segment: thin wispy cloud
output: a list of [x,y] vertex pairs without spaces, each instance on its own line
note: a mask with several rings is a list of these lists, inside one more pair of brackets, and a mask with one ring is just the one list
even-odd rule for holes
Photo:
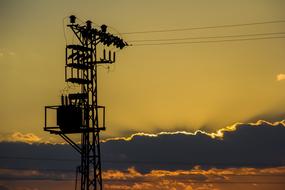
[[7,55],[11,56],[15,56],[17,54],[15,52],[11,51],[7,53],[9,54]]
[[14,62],[16,57],[17,57],[16,54],[17,56],[16,52],[10,50],[4,49],[0,49],[0,64],[6,64],[10,63],[9,64]]
[[21,142],[30,144],[33,143],[37,143],[41,141],[41,138],[36,135],[32,133],[26,133],[26,134],[19,132],[15,132],[11,134],[1,134],[0,137],[0,142]]
[[36,135],[32,133],[22,134],[24,133],[17,132],[12,135],[12,139],[13,141],[17,141],[31,143],[39,142],[42,139],[40,138]]
[[0,50],[0,57],[2,57],[6,56],[4,57],[9,56],[15,56],[16,54],[17,53],[12,50],[4,48],[3,48],[1,49]]

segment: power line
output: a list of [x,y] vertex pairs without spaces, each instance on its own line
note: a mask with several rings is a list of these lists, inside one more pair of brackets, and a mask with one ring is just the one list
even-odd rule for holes
[[26,157],[11,157],[1,156],[0,159],[3,160],[25,160],[40,161],[54,161],[67,162],[65,161],[69,162],[73,162],[77,161],[76,162],[80,160],[81,159],[71,159],[61,158],[63,159],[59,158],[42,158]]
[[155,43],[151,43],[135,44],[129,45],[132,46],[151,46],[166,45],[170,45],[187,44],[192,44],[209,43],[213,43],[230,42],[248,41],[258,40],[275,39],[281,39],[285,38],[285,36],[276,36],[272,37],[267,37],[251,38],[233,39],[216,40],[194,41],[175,42]]
[[143,31],[125,32],[120,34],[128,35],[137,34],[155,33],[175,32],[183,31],[196,30],[206,29],[223,28],[238,27],[245,26],[249,26],[260,25],[269,24],[284,23],[285,21],[285,20],[273,20],[273,21],[255,22],[248,23],[234,24],[227,24],[223,25],[207,26],[194,27],[182,28],[170,29],[158,30],[153,30]]
[[19,167],[0,167],[0,170],[17,170],[22,171],[20,170],[28,171],[32,170],[47,172],[73,172],[76,170],[74,169],[75,170],[70,169],[66,169],[50,168],[35,168]]
[[156,39],[147,39],[131,40],[127,42],[141,42],[158,41],[174,41],[189,40],[204,39],[221,38],[231,38],[244,37],[261,36],[274,35],[278,35],[285,34],[285,32],[273,32],[271,33],[260,33],[248,34],[232,35],[214,36],[208,36],[196,37],[178,38],[174,38]]
[[[190,162],[174,161],[161,161],[133,160],[106,160],[102,159],[102,162],[108,164],[126,164],[147,165],[178,165],[193,166],[197,165],[206,166],[242,166],[246,165],[249,166],[268,167],[272,167],[285,166],[281,164],[263,163],[253,163],[255,164],[249,163],[199,163]],[[0,160],[10,160],[8,161],[15,160],[21,160],[42,161],[46,161],[65,162],[76,162],[80,160],[78,159],[57,158],[45,158],[25,157],[18,157],[2,156],[1,155]]]

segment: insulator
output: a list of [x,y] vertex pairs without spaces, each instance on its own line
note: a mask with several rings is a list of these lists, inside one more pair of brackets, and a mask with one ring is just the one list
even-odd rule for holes
[[109,46],[112,44],[112,40],[111,39],[107,39],[106,41],[106,45]]
[[101,24],[101,31],[104,33],[106,33],[107,29],[107,26],[103,24],[102,26]]
[[87,30],[91,30],[92,26],[92,22],[89,20],[87,21],[86,22],[86,26]]
[[72,15],[69,17],[70,21],[71,24],[75,24],[76,20],[76,16],[74,15]]
[[97,35],[98,31],[97,29],[93,28],[91,30],[92,34]]

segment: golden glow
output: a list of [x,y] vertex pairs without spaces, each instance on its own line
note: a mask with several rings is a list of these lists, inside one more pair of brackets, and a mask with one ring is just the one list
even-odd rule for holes
[[248,125],[252,127],[256,127],[260,126],[264,124],[272,126],[272,127],[280,125],[285,126],[285,120],[283,120],[279,122],[274,122],[272,123],[267,121],[261,120],[256,121],[258,122],[252,123],[247,123],[249,124],[243,123],[236,123],[232,125],[224,127],[225,128],[220,129],[215,132],[211,133],[206,132],[201,130],[197,130],[194,132],[179,131],[173,132],[160,132],[155,134],[147,133],[143,133],[143,132],[132,134],[131,136],[127,137],[121,137],[109,138],[101,141],[104,142],[115,140],[119,140],[130,141],[137,136],[156,137],[163,135],[174,135],[178,134],[189,135],[194,136],[192,135],[202,134],[206,135],[214,139],[215,138],[217,138],[222,139],[224,135],[225,132],[229,132],[237,130],[237,128],[244,125]]
[[[206,131],[201,130],[197,130],[193,132],[181,131],[166,132],[152,133],[145,133],[143,132],[135,133],[129,136],[125,137],[121,137],[107,138],[100,141],[102,142],[115,141],[119,140],[130,141],[134,139],[136,137],[147,137],[154,138],[165,135],[177,135],[181,134],[186,135],[193,136],[201,134],[208,136],[214,139],[216,138],[221,139],[223,139],[224,135],[224,133],[228,132],[235,131],[241,126],[245,126],[258,127],[264,125],[272,126],[272,127],[281,125],[285,127],[285,120],[280,121],[276,122],[270,122],[262,120],[258,120],[257,122],[253,123],[236,123],[232,125],[227,126],[218,130],[215,132],[210,133]],[[62,141],[58,141],[58,139],[55,139],[54,136],[49,136],[49,138],[42,138],[32,133],[27,133],[25,134],[20,132],[16,132],[9,135],[8,136],[2,135],[0,137],[0,142],[6,141],[7,142],[23,142],[31,144],[32,143],[36,143],[57,144],[66,144],[66,142]],[[80,144],[80,140],[76,143]]]
[[[229,124],[239,121],[243,122],[264,119],[263,114],[276,121],[284,118],[273,118],[276,114],[281,113],[284,106],[284,84],[283,75],[285,71],[284,39],[265,40],[242,42],[191,44],[168,46],[150,46],[140,47],[132,46],[117,52],[117,62],[108,70],[101,66],[98,72],[99,105],[106,105],[106,124],[107,130],[102,135],[109,137],[129,135],[134,131],[142,131],[151,136],[154,131],[192,131],[194,135],[198,129],[205,129],[200,131],[217,131],[213,134],[206,134],[214,137],[220,137],[223,132],[218,130]],[[0,125],[2,134],[11,134],[18,131],[24,134],[33,133],[45,140],[51,135],[42,131],[44,121],[43,106],[48,105],[58,104],[65,85],[64,78],[64,59],[66,40],[74,39],[67,33],[64,37],[64,27],[70,14],[76,14],[82,21],[89,19],[99,26],[106,23],[111,29],[121,33],[135,31],[158,30],[259,22],[284,19],[284,13],[285,1],[274,1],[262,0],[229,2],[225,0],[221,0],[217,2],[188,1],[184,0],[178,3],[169,0],[163,1],[139,1],[127,0],[123,3],[118,1],[89,1],[85,4],[78,1],[63,0],[54,2],[42,1],[35,2],[24,0],[16,3],[12,1],[4,1],[1,5],[1,13],[0,22],[4,26],[0,36],[0,86],[2,94],[0,100]],[[125,40],[152,39],[231,35],[277,32],[285,31],[285,25],[283,23],[254,26],[200,30],[158,34],[122,35]]]
[[14,132],[16,133],[12,134],[11,138],[7,140],[10,141],[15,142],[19,142],[34,143],[39,142],[41,141],[41,137],[40,139],[37,135],[31,133],[23,134],[19,132]]
[[[255,127],[265,124],[273,127],[279,125],[285,126],[284,118],[277,116],[284,111],[285,68],[284,39],[268,39],[268,40],[221,43],[209,43],[161,46],[130,47],[117,52],[117,61],[108,71],[101,67],[98,72],[99,105],[106,105],[107,131],[101,134],[107,137],[103,142],[118,140],[130,141],[139,136],[154,138],[164,135],[174,135],[181,134],[191,136],[201,134],[206,135],[214,139],[223,139],[225,133],[237,130],[243,124]],[[174,29],[268,21],[285,19],[284,14],[285,1],[252,0],[235,1],[221,0],[217,1],[209,0],[202,1],[184,0],[179,1],[167,0],[143,1],[126,0],[122,1],[104,1],[88,0],[84,3],[75,0],[43,1],[22,0],[18,1],[1,0],[0,11],[1,28],[0,33],[0,84],[1,93],[0,104],[0,141],[35,143],[61,143],[63,140],[43,131],[44,119],[43,106],[58,104],[65,85],[64,78],[64,59],[66,39],[73,39],[63,33],[67,17],[71,14],[75,14],[83,21],[90,19],[97,25],[106,24],[121,33],[136,31]],[[189,171],[179,170],[175,171],[153,170],[148,173],[142,173],[133,168],[123,171],[111,170],[104,172],[105,186],[106,190],[237,190],[243,189],[252,190],[285,190],[284,184],[265,186],[253,182],[264,181],[275,182],[279,174],[285,176],[285,167],[261,169],[256,168],[204,169],[197,166]],[[269,25],[200,30],[165,34],[135,35],[121,35],[128,41],[140,39],[187,38],[206,36],[237,35],[270,32],[285,32],[285,24],[269,24]],[[74,181],[39,180],[33,181],[1,181],[0,186],[6,185],[14,189],[66,190],[74,186]],[[252,183],[242,184],[222,184],[218,182],[233,182],[241,178]],[[17,175],[37,176],[36,171],[13,173]],[[0,173],[10,175],[9,171],[1,169]],[[263,120],[269,119],[273,121],[281,121],[271,123]],[[120,180],[133,180],[133,184]],[[141,131],[129,136],[134,131]],[[246,124],[249,121],[258,122]],[[273,179],[269,175],[276,175]],[[157,133],[153,131],[165,131]]]
[[[270,184],[278,189],[282,189],[284,186],[283,182],[285,173],[285,167],[267,168],[233,168],[221,169],[213,168],[206,170],[197,166],[191,170],[178,170],[174,171],[160,170],[153,170],[148,173],[141,173],[132,168],[124,172],[120,171],[118,176],[118,171],[110,170],[103,173],[105,181],[105,185],[107,189],[134,189],[138,190],[161,189],[169,189],[186,190],[193,189],[214,190],[238,189],[242,186],[246,189],[251,189],[251,186],[257,186],[257,188],[263,188],[265,187],[270,188]],[[121,180],[120,183],[113,183],[116,179]]]
[[174,177],[188,175],[202,175],[209,176],[213,175],[222,176],[229,176],[233,175],[240,176],[244,175],[251,176],[263,174],[264,175],[276,175],[285,174],[285,167],[260,168],[251,168],[247,167],[239,168],[230,168],[224,169],[212,168],[207,170],[203,169],[199,166],[195,166],[193,169],[189,170],[177,170],[173,171],[163,170],[153,170],[148,173],[145,174],[141,173],[134,168],[130,168],[129,167],[127,171],[109,170],[108,170],[103,173],[104,177],[104,179],[108,180],[109,179],[125,179],[141,177],[158,177],[156,178],[163,177],[171,176]]
[[[283,190],[285,186],[284,181],[285,171],[285,167],[259,168],[235,168],[219,169],[215,168],[205,169],[197,166],[189,170],[176,170],[172,171],[164,170],[154,170],[144,173],[138,171],[134,168],[130,168],[125,171],[113,170],[108,170],[103,172],[104,185],[104,189],[109,190],[230,190],[240,190],[240,188],[248,190],[255,190],[259,189],[266,190],[270,189],[279,190]],[[73,174],[60,172],[52,173],[45,171],[40,172],[32,170],[28,171],[24,171],[1,169],[1,173],[6,176],[33,177],[42,177],[49,176],[58,177],[63,180],[40,180],[42,179],[28,181],[24,180],[13,181],[9,180],[5,181],[1,180],[1,185],[7,186],[13,189],[33,188],[34,189],[40,187],[44,190],[48,190],[51,186],[54,190],[62,189],[66,190],[74,186],[74,180],[70,178]]]

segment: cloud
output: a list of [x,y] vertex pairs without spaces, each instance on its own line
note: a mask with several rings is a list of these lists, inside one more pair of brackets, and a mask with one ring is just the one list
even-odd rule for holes
[[[274,189],[282,189],[285,185],[284,181],[285,167],[263,168],[238,168],[216,169],[218,168],[205,169],[197,166],[190,170],[177,170],[173,171],[163,170],[152,170],[146,173],[142,173],[132,167],[122,171],[116,170],[107,170],[103,171],[104,189],[109,190],[151,190],[156,189],[167,190],[171,189],[176,190],[223,190],[228,189],[231,185],[231,190],[235,189],[233,185],[238,184],[239,189],[242,184],[249,187],[254,185],[260,187],[265,184],[268,185],[273,185]],[[43,185],[51,181],[63,182],[75,180],[75,174],[70,172],[41,171],[33,170],[28,171],[14,170],[0,170],[0,180],[16,179],[19,181],[29,181],[29,185],[32,185],[31,182],[36,180],[38,184],[42,180]],[[58,184],[59,189],[62,186]]]
[[[285,126],[284,121],[271,123],[261,120],[255,123],[251,123],[247,124],[239,123],[221,129],[213,133],[209,133],[199,130],[193,133],[184,131],[172,132],[162,132],[155,134],[138,133],[125,138],[114,138],[106,140],[101,144],[102,168],[105,170],[124,170],[133,167],[140,172],[146,173],[153,170],[166,170],[170,171],[177,170],[189,170],[198,165],[205,169],[214,167],[218,168],[245,167],[257,167],[262,168],[266,167],[281,166],[285,164]],[[80,155],[67,144],[53,144],[31,143],[32,142],[38,142],[40,138],[32,134],[28,134],[14,133],[12,141],[0,143],[0,152],[5,152],[6,159],[2,159],[0,163],[0,167],[18,167],[36,169],[52,169],[56,168],[59,170],[74,169],[80,164]]]
[[15,52],[7,49],[0,49],[0,57],[9,56],[14,56],[17,54]]
[[285,80],[285,74],[279,74],[276,76],[276,80],[279,81]]
[[[261,120],[255,123],[244,124],[238,123],[219,130],[214,133],[207,133],[203,131],[197,131],[193,133],[184,131],[178,132],[162,132],[155,134],[138,133],[129,137],[105,140],[101,145],[104,190],[151,190],[155,189],[168,190],[224,190],[228,189],[237,190],[241,188],[248,189],[273,189],[280,190],[284,189],[285,163],[285,126],[284,121],[271,123]],[[71,184],[75,178],[75,170],[80,162],[80,155],[66,144],[23,143],[30,139],[34,139],[33,135],[15,133],[14,139],[24,139],[23,142],[0,142],[0,151],[6,154],[1,156],[0,169],[0,181],[13,181],[18,180],[18,185],[25,185],[24,181],[29,181],[29,186],[32,186],[31,181],[38,184],[57,183],[55,190],[63,184]]]
[[40,142],[41,138],[36,135],[32,133],[28,133],[24,134],[20,132],[16,132],[12,134],[1,134],[0,141],[1,142],[5,141],[10,142],[18,142],[31,143],[35,143]]
[[280,183],[279,186],[280,189],[285,186],[283,179],[285,172],[285,167],[269,168],[264,169],[256,168],[235,168],[221,169],[213,168],[205,170],[198,167],[196,167],[190,170],[178,170],[174,171],[160,170],[153,170],[148,173],[141,173],[133,168],[129,168],[128,170],[124,171],[109,170],[103,173],[104,181],[106,189],[133,189],[142,190],[159,189],[194,190],[211,190],[226,189],[230,188],[227,186],[223,188],[220,184],[226,184],[231,185],[231,189],[233,189],[234,184],[238,184],[240,189],[241,184],[249,184],[246,186],[252,186],[253,184],[257,186],[261,184]]
[[15,168],[35,170],[43,169],[44,170],[70,170],[75,171],[76,167],[80,164],[80,155],[72,149],[72,147],[66,144],[52,144],[32,143],[16,142],[8,141],[10,142],[5,141],[0,143],[0,152],[6,154],[1,154],[0,159],[1,159],[0,164],[0,168]]
[[207,133],[203,131],[197,131],[193,133],[183,131],[177,132],[163,132],[155,134],[138,133],[129,137],[121,138],[115,138],[107,140],[102,145],[102,149],[103,161],[109,161],[116,160],[116,163],[104,163],[105,168],[127,168],[131,166],[135,166],[140,171],[146,172],[152,169],[165,169],[169,170],[180,169],[190,169],[196,165],[200,165],[204,167],[216,167],[220,168],[233,167],[246,167],[250,166],[255,167],[279,166],[285,164],[285,151],[281,148],[285,146],[285,129],[284,121],[272,123],[260,120],[259,122],[249,124],[237,123],[219,130],[214,133]]
[[0,190],[9,190],[9,188],[3,185],[0,185]]
[[[63,171],[57,170],[59,171],[53,170],[55,171],[49,170],[41,170],[23,169],[0,169],[0,180],[1,182],[6,181],[31,181],[29,182],[42,180],[57,181],[74,181],[75,177],[75,176],[74,172],[70,170]],[[9,189],[13,189],[15,188],[11,188]]]
[[16,54],[15,52],[10,51],[8,54],[8,55],[13,56],[17,55]]
[[13,134],[12,137],[13,140],[17,141],[31,143],[38,142],[42,139],[40,138],[34,134],[31,133],[23,134],[19,132],[17,132]]
[[119,140],[130,141],[137,137],[157,137],[167,135],[184,135],[195,136],[201,134],[205,135],[212,138],[223,138],[225,133],[229,132],[233,132],[237,130],[237,128],[248,125],[251,126],[267,125],[272,126],[276,126],[281,125],[285,127],[285,121],[275,122],[270,122],[263,120],[258,120],[257,122],[253,123],[236,123],[232,125],[227,126],[218,130],[214,132],[210,132],[210,133],[203,130],[197,130],[193,132],[181,131],[166,132],[150,133],[139,132],[133,134],[128,137],[120,137],[108,138],[104,140],[102,140],[102,142],[106,142],[115,140]]

